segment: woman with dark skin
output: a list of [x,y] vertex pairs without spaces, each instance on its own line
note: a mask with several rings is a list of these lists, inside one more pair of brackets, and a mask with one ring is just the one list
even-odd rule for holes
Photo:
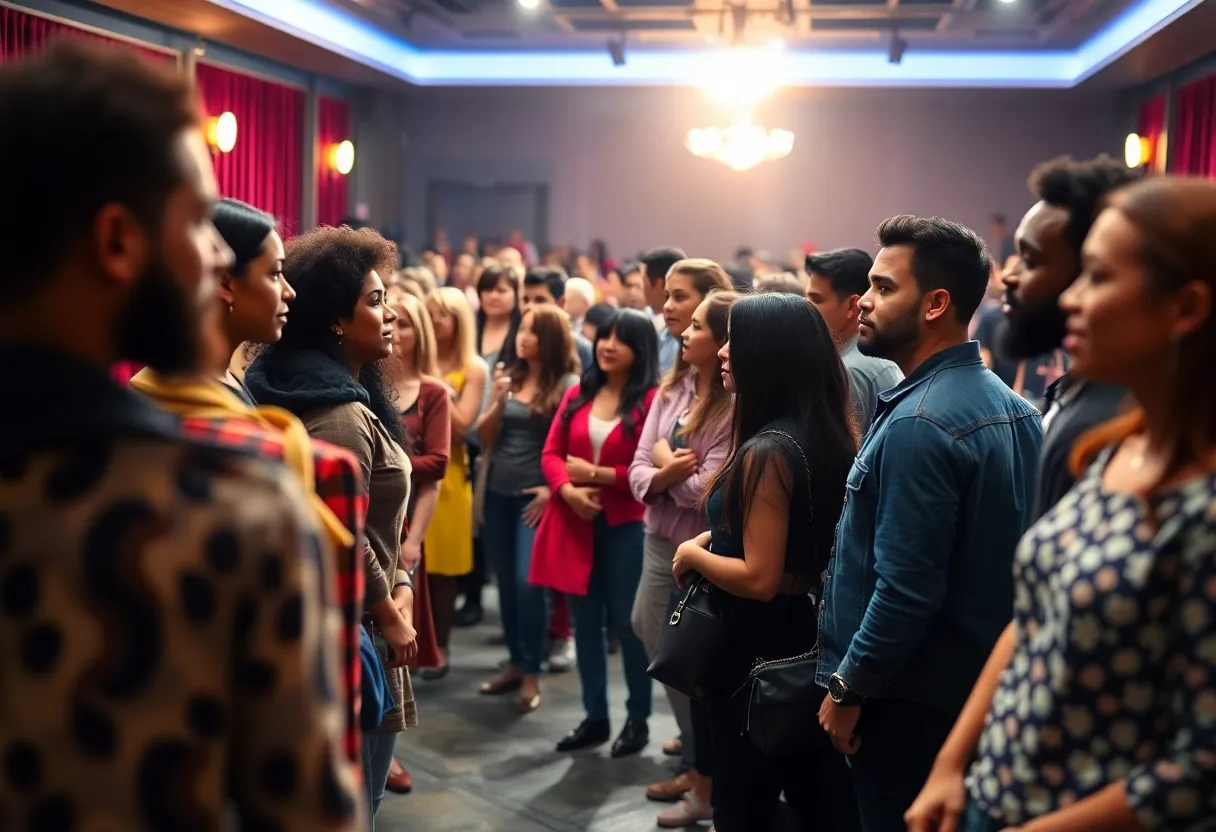
[[233,358],[221,381],[247,404],[255,404],[241,377],[245,364],[242,347],[276,343],[280,339],[295,292],[283,274],[284,246],[273,217],[239,200],[224,198],[217,203],[213,219],[217,229],[234,253],[234,261],[221,280],[219,296],[225,312],[222,321],[227,343],[227,352]]
[[377,729],[363,736],[364,778],[373,815],[381,800],[398,733],[417,721],[409,674],[403,670],[416,651],[412,583],[404,561],[402,535],[410,489],[411,465],[404,449],[408,444],[382,362],[391,356],[396,314],[387,303],[381,273],[390,274],[398,256],[394,245],[370,229],[320,227],[290,241],[283,266],[298,295],[280,341],[265,348],[246,372],[245,383],[257,401],[289,409],[303,420],[311,435],[351,451],[359,464],[368,499],[366,527],[364,618],[387,672],[394,705]]

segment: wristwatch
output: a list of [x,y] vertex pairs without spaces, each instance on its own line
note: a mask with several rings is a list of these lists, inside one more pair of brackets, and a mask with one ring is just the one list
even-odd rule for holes
[[846,681],[838,674],[834,674],[829,678],[828,691],[830,696],[835,704],[843,706],[857,706],[862,704],[864,698],[850,687]]

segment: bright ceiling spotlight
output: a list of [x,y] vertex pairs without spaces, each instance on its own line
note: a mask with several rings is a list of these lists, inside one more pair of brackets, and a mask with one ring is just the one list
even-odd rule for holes
[[520,6],[525,9],[530,10],[536,10],[539,6],[540,0],[518,0]]
[[1016,0],[1001,0],[999,1],[1005,4],[1012,4],[1016,2]]
[[783,85],[788,75],[785,52],[773,48],[736,47],[724,50],[716,50],[701,67],[697,75],[699,85],[713,100],[734,113],[748,112]]

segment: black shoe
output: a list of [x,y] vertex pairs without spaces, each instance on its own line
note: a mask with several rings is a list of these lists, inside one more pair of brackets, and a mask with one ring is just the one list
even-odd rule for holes
[[555,749],[559,752],[577,751],[600,745],[608,741],[610,737],[610,724],[608,720],[595,720],[587,719],[558,743]]
[[472,605],[466,604],[455,612],[453,620],[454,626],[461,627],[470,627],[479,625],[484,620],[484,611],[480,605]]
[[644,721],[638,721],[628,720],[617,739],[612,746],[611,755],[614,759],[638,753],[648,744],[649,738],[648,724]]

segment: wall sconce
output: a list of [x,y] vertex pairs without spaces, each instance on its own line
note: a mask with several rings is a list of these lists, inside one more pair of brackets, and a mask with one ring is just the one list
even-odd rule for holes
[[1135,169],[1150,162],[1152,158],[1152,145],[1149,139],[1141,136],[1136,133],[1131,133],[1126,137],[1124,149],[1124,161],[1128,168]]
[[230,152],[236,144],[238,127],[235,115],[231,112],[225,112],[216,117],[208,118],[206,126],[206,136],[208,144],[214,150],[224,153]]
[[342,142],[330,145],[327,151],[327,162],[330,169],[342,175],[348,175],[353,168],[355,157],[355,149],[353,144],[349,139]]

